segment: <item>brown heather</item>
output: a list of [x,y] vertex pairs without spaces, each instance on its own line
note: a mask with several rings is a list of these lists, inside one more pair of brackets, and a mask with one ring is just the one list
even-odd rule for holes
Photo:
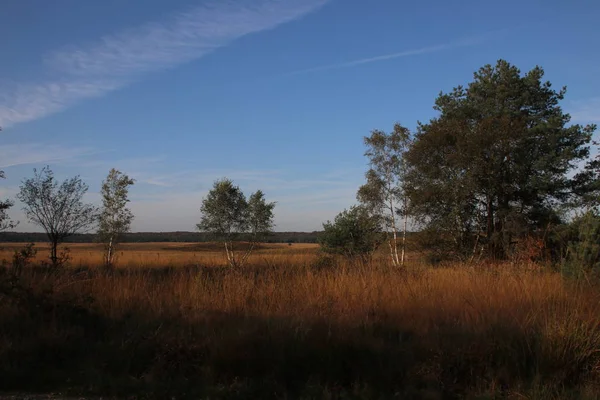
[[[74,245],[72,267],[52,274],[38,266],[25,269],[17,280],[7,267],[2,273],[0,296],[0,390],[6,392],[60,392],[136,398],[203,398],[401,399],[503,398],[526,399],[600,399],[600,290],[590,285],[578,286],[538,267],[503,264],[470,266],[454,265],[432,268],[419,264],[417,254],[402,272],[377,259],[370,265],[357,265],[339,260],[334,265],[319,260],[314,245],[264,245],[242,271],[227,269],[217,249],[206,245],[147,244],[125,246],[115,271],[94,268],[101,256],[95,246]],[[11,250],[6,244],[4,258]]]

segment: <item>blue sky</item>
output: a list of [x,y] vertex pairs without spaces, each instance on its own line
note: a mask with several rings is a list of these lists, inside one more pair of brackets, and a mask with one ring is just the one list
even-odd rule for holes
[[[3,0],[0,9],[0,122],[0,166],[8,174],[0,189],[0,197],[14,197],[21,180],[31,175],[33,168],[49,164],[60,179],[79,174],[91,186],[87,200],[98,203],[100,183],[113,166],[138,180],[130,193],[130,206],[136,216],[133,231],[193,230],[200,217],[200,202],[215,180],[225,176],[234,180],[247,194],[261,188],[269,199],[276,201],[276,230],[320,230],[321,223],[355,202],[355,193],[367,168],[362,140],[373,128],[389,130],[396,121],[414,129],[416,122],[435,116],[432,106],[438,93],[469,82],[475,70],[502,57],[525,71],[540,64],[555,87],[569,87],[563,106],[577,123],[600,123],[600,80],[598,76],[600,33],[597,23],[600,2],[593,0],[446,1],[352,0],[114,0],[92,1],[70,0]],[[25,221],[17,202],[10,215],[20,220],[19,231],[39,230]]]

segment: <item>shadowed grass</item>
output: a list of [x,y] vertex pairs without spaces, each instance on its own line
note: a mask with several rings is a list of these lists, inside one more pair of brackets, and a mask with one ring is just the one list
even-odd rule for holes
[[307,255],[266,254],[241,271],[198,265],[186,267],[120,268],[109,273],[96,269],[67,270],[52,275],[35,268],[26,269],[20,279],[11,281],[9,271],[3,271],[0,312],[0,391],[28,390],[162,397],[167,395],[179,398],[456,398],[597,398],[600,394],[599,362],[600,358],[600,290],[568,285],[558,275],[497,265],[479,269],[458,266],[436,269],[413,267],[399,272],[378,262],[366,267],[342,263],[336,267],[314,269]]

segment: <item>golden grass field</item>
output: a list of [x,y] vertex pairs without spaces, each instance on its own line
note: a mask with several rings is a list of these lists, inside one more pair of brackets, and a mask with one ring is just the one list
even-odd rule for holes
[[[405,270],[393,269],[380,259],[366,266],[339,260],[333,264],[319,263],[316,245],[264,245],[253,256],[248,266],[240,270],[226,269],[223,255],[211,244],[151,243],[123,245],[117,268],[113,272],[100,269],[101,251],[97,245],[71,245],[73,267],[54,273],[32,266],[10,280],[10,267],[3,274],[6,283],[0,303],[0,375],[0,391],[52,391],[133,398],[168,398],[387,399],[496,399],[600,399],[600,289],[565,281],[559,274],[540,268],[506,264],[425,266],[415,253]],[[0,256],[9,259],[16,244],[5,244]]]
[[[209,265],[222,266],[226,265],[222,245],[215,243],[125,243],[119,245],[116,260],[117,267],[161,267],[170,266]],[[276,262],[282,257],[287,259],[292,256],[305,261],[310,261],[315,257],[319,246],[315,244],[294,243],[290,247],[287,243],[259,244],[257,248],[252,254],[249,261],[254,264],[266,261]],[[67,243],[59,247],[59,251],[65,248],[69,249],[71,258],[70,265],[76,267],[102,265],[102,244],[88,243]],[[15,250],[22,248],[26,243],[0,243],[0,260],[10,261]],[[48,261],[49,247],[48,243],[36,243],[35,247],[38,251],[35,262]]]

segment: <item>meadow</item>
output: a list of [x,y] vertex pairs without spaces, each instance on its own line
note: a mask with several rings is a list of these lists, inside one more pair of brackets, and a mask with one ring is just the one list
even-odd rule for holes
[[[367,265],[319,256],[316,245],[263,244],[243,269],[228,269],[219,247],[213,244],[136,243],[122,245],[115,270],[100,269],[101,254],[99,245],[71,244],[71,266],[52,272],[38,265],[47,255],[41,243],[37,261],[16,274],[7,262],[0,273],[0,393],[55,393],[122,398],[225,399],[267,398],[280,399],[497,399],[600,399],[600,291],[594,284],[567,281],[557,273],[537,265],[501,263],[426,265],[419,254],[412,254],[405,269],[391,268],[381,254]],[[0,259],[9,260],[18,244],[3,244]]]

